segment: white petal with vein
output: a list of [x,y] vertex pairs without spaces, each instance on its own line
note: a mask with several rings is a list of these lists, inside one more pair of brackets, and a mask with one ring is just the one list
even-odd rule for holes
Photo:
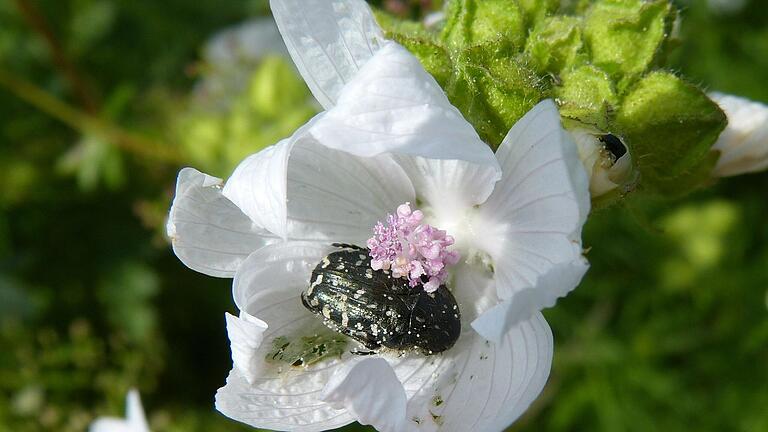
[[369,157],[360,157],[343,151],[330,149],[306,140],[295,145],[290,155],[287,174],[288,184],[288,205],[289,237],[296,239],[321,239],[327,242],[346,242],[364,246],[366,239],[372,235],[372,229],[377,221],[382,220],[404,202],[413,201],[415,194],[411,181],[401,167],[388,154]]
[[381,31],[365,1],[361,0],[271,0],[270,4],[274,18],[294,62],[315,97],[326,110],[334,106],[343,87],[374,54],[384,40]]
[[248,157],[238,165],[224,187],[223,194],[236,205],[258,226],[262,227],[277,236],[286,239],[288,234],[286,201],[287,197],[287,185],[286,176],[289,154],[295,142],[303,137],[303,128],[297,131],[293,136]]
[[241,358],[241,364],[248,368],[250,383],[239,367],[233,369],[224,387],[216,395],[216,408],[229,417],[255,427],[279,430],[304,431],[318,431],[336,428],[354,421],[353,417],[344,410],[337,410],[321,400],[322,391],[338,367],[348,361],[351,354],[346,353],[340,358],[331,358],[306,369],[268,363],[264,359],[272,349],[272,342],[277,336],[296,337],[307,336],[324,329],[323,323],[303,307],[299,296],[308,283],[311,270],[329,250],[327,247],[305,242],[285,242],[262,248],[246,260],[234,281],[235,299],[242,311],[266,323],[268,327],[262,332],[261,328],[255,330],[260,333],[261,341],[257,349],[250,349],[250,359]]
[[414,423],[418,422],[418,430],[438,430],[446,432],[461,432],[465,431],[496,432],[503,430],[519,417],[539,395],[547,380],[553,355],[553,344],[551,331],[543,317],[537,313],[531,318],[518,324],[507,333],[498,344],[491,343],[471,331],[462,336],[457,346],[443,354],[444,359],[436,358],[442,364],[429,387],[409,400],[408,419]]
[[277,240],[276,236],[254,224],[238,207],[222,195],[223,182],[219,179],[209,176],[191,168],[183,168],[178,176],[175,196],[170,212],[167,227],[167,233],[172,242],[174,252],[185,265],[197,271],[216,277],[233,277],[236,270],[249,254],[263,246]]
[[227,331],[231,346],[233,365],[242,375],[249,382],[253,382],[257,377],[252,374],[252,370],[256,369],[252,363],[256,359],[254,355],[263,342],[264,332],[267,330],[268,326],[265,322],[246,313],[242,312],[239,318],[226,312]]
[[372,425],[380,432],[402,432],[406,426],[406,395],[402,385],[392,368],[383,358],[373,358],[351,360],[344,368],[339,368],[329,381],[324,389],[322,399],[338,409],[345,409],[358,420],[361,424]]
[[[512,128],[496,153],[503,170],[503,176],[486,203],[481,206],[481,219],[487,223],[488,229],[477,238],[478,246],[493,258],[497,291],[500,299],[509,299],[511,306],[504,321],[508,325],[528,318],[535,312],[553,304],[557,298],[566,294],[580,282],[583,271],[561,271],[563,266],[583,267],[585,262],[582,256],[581,231],[589,210],[588,178],[578,158],[576,146],[561,126],[559,114],[553,102],[548,100],[538,104]],[[540,283],[539,279],[554,270],[560,276],[555,283]]]
[[329,110],[311,128],[310,133],[326,146],[343,150],[361,156],[371,156],[384,153],[395,153],[444,160],[455,159],[467,161],[501,173],[496,159],[487,145],[481,141],[474,129],[450,103],[440,87],[431,75],[424,70],[419,61],[403,47],[393,42],[387,42],[344,88],[335,107]]

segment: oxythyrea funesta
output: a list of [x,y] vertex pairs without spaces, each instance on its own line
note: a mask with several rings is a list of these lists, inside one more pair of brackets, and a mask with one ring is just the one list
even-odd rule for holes
[[425,293],[422,286],[410,287],[406,279],[393,277],[383,270],[376,271],[371,268],[369,250],[355,246],[333,244],[344,249],[329,254],[318,264],[312,273],[309,287],[301,295],[304,306],[322,318],[325,325],[362,343],[367,349],[374,350],[384,347],[399,350],[417,349],[426,355],[442,352],[453,346],[460,334],[461,328],[459,307],[451,292],[443,284],[433,293]]

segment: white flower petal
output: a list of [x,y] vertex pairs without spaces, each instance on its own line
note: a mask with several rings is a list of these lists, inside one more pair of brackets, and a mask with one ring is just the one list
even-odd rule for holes
[[390,155],[359,157],[344,151],[325,147],[303,132],[323,116],[319,116],[299,130],[292,137],[249,157],[238,166],[224,188],[224,194],[242,209],[252,220],[284,238],[295,240],[328,240],[332,242],[364,242],[371,234],[372,227],[400,204],[415,197],[411,180]]
[[500,177],[499,172],[495,168],[468,162],[464,160],[443,160],[396,154],[395,158],[411,180],[419,200],[423,201],[424,205],[423,209],[429,208],[428,216],[437,228],[446,230],[457,238],[457,242],[461,243],[466,221],[463,219],[468,209],[486,201]]
[[236,337],[232,341],[233,356],[238,362],[228,378],[226,386],[220,389],[216,396],[216,408],[227,416],[255,427],[280,430],[303,431],[317,431],[336,428],[355,420],[347,412],[337,410],[321,400],[323,388],[339,366],[344,364],[352,354],[345,353],[342,359],[332,358],[306,369],[267,363],[264,359],[272,349],[272,341],[278,336],[295,337],[308,336],[324,328],[323,323],[301,305],[300,294],[307,286],[312,269],[331,249],[313,243],[287,242],[268,246],[256,252],[244,262],[234,281],[235,299],[242,312],[257,318],[269,327],[244,325],[240,322],[228,330]]
[[[306,242],[291,241],[275,244],[262,248],[250,255],[243,264],[233,280],[233,295],[237,307],[252,317],[256,317],[272,326],[269,320],[259,314],[262,309],[258,299],[273,292],[290,294],[298,298],[302,290],[308,286],[311,273],[321,259],[335,249],[329,244],[322,244],[318,242]],[[295,310],[306,316],[311,316],[309,312],[304,309],[300,301],[296,301]]]
[[242,311],[240,319],[226,312],[227,331],[231,346],[233,365],[248,382],[253,382],[256,377],[251,372],[256,368],[252,363],[255,359],[254,355],[262,343],[265,331],[267,330],[268,326],[265,322]]
[[403,431],[406,426],[406,395],[402,385],[392,368],[384,359],[375,357],[351,361],[343,368],[339,368],[329,381],[324,389],[322,399],[337,409],[345,409],[357,419],[361,424],[372,425],[380,432],[396,432]]
[[289,155],[291,150],[296,142],[304,137],[304,128],[300,128],[293,136],[250,156],[240,163],[226,183],[223,190],[223,195],[231,201],[257,225],[282,238],[287,238],[287,210],[286,206],[287,194],[286,174]]
[[417,424],[419,430],[498,432],[505,429],[525,411],[541,392],[548,378],[553,354],[552,334],[544,318],[538,312],[532,318],[513,327],[498,344],[490,343],[473,332],[464,333],[457,346],[437,357],[434,361],[441,361],[440,356],[446,357],[429,386],[409,401],[409,420]]
[[128,392],[126,402],[126,419],[107,417],[97,418],[89,427],[89,432],[150,432],[143,408],[141,404],[140,397],[137,391],[133,389]]
[[176,188],[176,194],[170,212],[167,227],[167,233],[172,242],[174,252],[183,263],[192,269],[211,276],[222,277],[233,277],[237,269],[249,254],[263,246],[277,240],[276,236],[257,226],[230,201],[222,195],[222,181],[191,168],[184,168],[179,173]]
[[[577,154],[576,146],[561,126],[559,114],[553,102],[548,100],[538,104],[512,128],[496,153],[505,173],[486,203],[482,205],[480,218],[487,228],[476,236],[477,247],[491,255],[494,264],[496,288],[499,298],[515,303],[519,294],[526,292],[519,301],[527,305],[524,309],[518,305],[508,310],[507,325],[526,319],[538,310],[552,305],[558,297],[563,296],[578,284],[584,272],[578,271],[562,271],[561,266],[584,266],[580,235],[590,207],[587,176]],[[538,280],[553,270],[560,275],[554,283],[543,283]],[[535,289],[535,295],[527,289]]]
[[365,1],[361,0],[271,0],[270,4],[274,18],[289,51],[298,69],[315,97],[326,110],[335,104],[342,88],[373,55],[384,40],[381,31]]
[[290,156],[287,175],[288,183],[288,203],[289,237],[296,239],[321,239],[329,242],[344,242],[364,245],[366,239],[372,235],[372,229],[377,221],[382,220],[404,202],[413,201],[415,194],[411,181],[401,167],[388,154],[371,157],[360,157],[338,150],[330,149],[307,141],[296,144]]
[[127,424],[125,420],[117,418],[102,417],[96,420],[89,426],[89,432],[137,432],[131,426]]
[[216,395],[216,409],[228,417],[256,428],[300,432],[317,432],[339,428],[356,420],[347,412],[333,409],[326,403],[319,400],[323,384],[335,369],[331,368],[316,373],[312,372],[287,379],[283,388],[281,385],[282,377],[276,376],[269,377],[252,386],[236,369],[230,372],[225,386],[219,389]]
[[147,423],[146,417],[143,409],[138,391],[133,389],[128,392],[126,406],[126,415],[128,422],[131,426],[133,431],[138,432],[149,432],[149,427]]
[[709,95],[723,110],[727,114],[728,124],[712,148],[716,150],[720,150],[721,154],[714,171],[715,175],[720,177],[737,175],[752,172],[760,171],[768,168],[768,106],[764,104],[739,97],[720,93],[710,93]]
[[471,326],[483,337],[495,343],[501,340],[507,330],[513,326],[523,316],[529,315],[530,311],[553,306],[557,298],[564,296],[570,291],[574,280],[579,281],[589,268],[585,259],[580,259],[571,262],[559,264],[538,278],[537,285],[525,288],[519,291],[512,297],[501,302],[484,312],[471,322]]
[[424,70],[419,61],[403,47],[393,42],[387,42],[360,70],[358,74],[344,87],[335,106],[312,126],[310,133],[326,146],[343,150],[361,156],[372,156],[384,153],[396,153],[435,159],[459,159],[499,171],[499,166],[489,147],[482,142],[473,128],[451,104],[440,87],[431,75]]

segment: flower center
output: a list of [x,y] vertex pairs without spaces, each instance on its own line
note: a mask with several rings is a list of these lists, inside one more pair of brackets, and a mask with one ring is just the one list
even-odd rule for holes
[[433,292],[448,279],[447,267],[456,264],[460,258],[459,252],[447,250],[456,240],[445,232],[423,222],[424,216],[420,210],[412,210],[409,202],[398,206],[396,213],[387,216],[386,223],[378,222],[373,229],[374,235],[367,242],[371,258],[371,267],[375,270],[389,270],[395,278],[408,278],[411,288],[421,284],[426,292]]

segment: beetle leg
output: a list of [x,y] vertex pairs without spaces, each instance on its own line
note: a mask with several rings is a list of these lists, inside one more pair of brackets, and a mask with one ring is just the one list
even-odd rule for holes
[[343,243],[332,243],[331,246],[344,249],[350,249],[363,251],[368,249],[356,245]]

